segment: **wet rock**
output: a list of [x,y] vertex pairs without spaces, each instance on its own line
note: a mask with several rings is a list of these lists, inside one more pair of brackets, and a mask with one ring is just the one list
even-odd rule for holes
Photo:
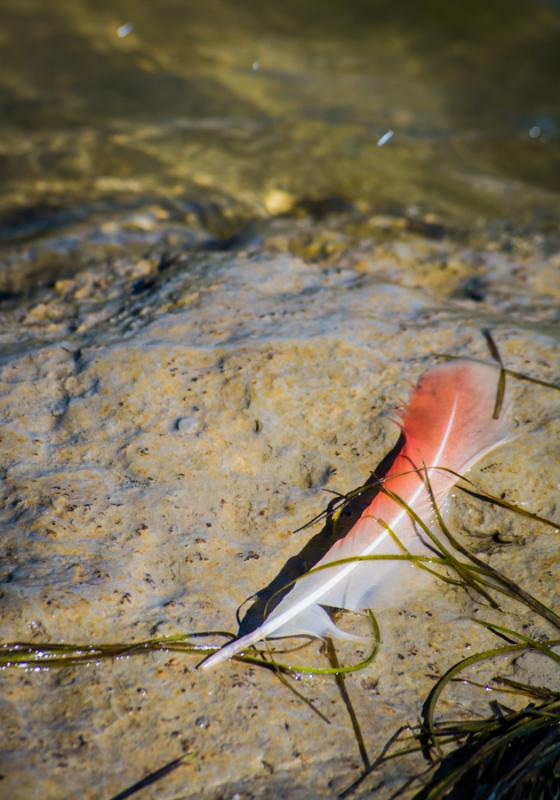
[[[352,250],[319,264],[288,254],[200,254],[196,259],[172,261],[151,289],[121,296],[108,276],[103,288],[87,270],[79,278],[86,296],[76,299],[74,282],[53,288],[22,317],[18,331],[28,347],[15,347],[9,314],[3,318],[2,429],[2,639],[83,643],[140,640],[156,634],[236,630],[236,609],[244,599],[268,586],[318,529],[293,532],[327,505],[324,489],[346,492],[362,484],[399,436],[386,413],[405,400],[411,384],[431,362],[434,351],[488,358],[480,327],[490,326],[509,367],[552,380],[557,346],[541,284],[534,280],[522,298],[515,293],[521,277],[511,268],[511,283],[501,281],[512,256],[482,254],[479,260],[490,289],[483,303],[451,298],[458,275],[433,267],[433,248],[450,263],[466,264],[468,254],[450,241],[412,240],[374,243],[370,259]],[[116,794],[185,752],[193,754],[154,788],[158,797],[331,797],[355,777],[360,764],[352,730],[334,683],[328,678],[301,679],[296,686],[332,720],[329,727],[269,672],[234,662],[211,674],[195,672],[195,656],[158,653],[58,672],[2,674],[3,762],[5,796],[53,799],[67,794],[99,800]],[[410,597],[406,608],[380,614],[384,642],[379,660],[347,682],[372,755],[403,722],[414,722],[433,680],[459,658],[494,643],[492,636],[469,621],[479,607],[458,589],[437,583],[424,596]],[[513,385],[517,438],[478,465],[476,477],[489,490],[546,516],[555,514],[555,441],[558,431],[558,398],[543,386]],[[454,497],[449,519],[480,553],[547,603],[555,599],[558,534],[521,518],[479,506],[473,498]],[[452,701],[484,712],[486,698],[456,692]],[[296,655],[302,662],[325,663],[316,645]],[[397,766],[386,771],[386,795],[393,789]],[[511,624],[523,625],[529,617],[517,608]],[[151,280],[129,269],[127,281]],[[341,658],[366,656],[341,647]],[[526,667],[538,679],[537,661]],[[509,544],[498,548],[497,531]],[[349,615],[347,626],[364,624]]]

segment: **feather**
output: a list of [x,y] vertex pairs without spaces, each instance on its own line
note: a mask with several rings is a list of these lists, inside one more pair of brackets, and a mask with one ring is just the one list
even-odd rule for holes
[[[416,470],[426,468],[435,499],[439,507],[458,478],[447,469],[463,475],[480,457],[510,438],[509,405],[507,397],[499,419],[493,419],[499,370],[495,367],[468,360],[456,360],[429,369],[420,379],[400,420],[404,443],[384,480],[384,486],[404,501],[428,526],[432,520],[433,508],[425,483],[425,475]],[[417,580],[427,576],[409,561],[385,560],[353,562],[305,574],[284,597],[260,626],[248,634],[228,644],[202,662],[202,668],[210,668],[266,638],[304,635],[318,637],[356,638],[336,626],[323,606],[354,610],[373,607],[377,609],[400,604],[417,589]],[[415,554],[431,553],[407,510],[382,490],[375,497],[346,536],[332,546],[316,567],[344,559],[377,554],[398,554],[402,552],[385,525],[389,526],[408,550]]]

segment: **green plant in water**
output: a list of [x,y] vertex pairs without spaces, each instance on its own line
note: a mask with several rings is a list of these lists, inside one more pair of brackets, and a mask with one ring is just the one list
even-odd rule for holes
[[499,800],[504,797],[510,800],[552,800],[560,797],[560,695],[558,699],[537,705],[531,704],[520,712],[504,709],[496,704],[496,712],[493,716],[474,725],[448,724],[441,728],[440,735],[454,736],[456,742],[462,739],[463,743],[442,760],[428,784],[414,795],[414,800],[435,800],[446,797],[455,800]]
[[[549,774],[556,775],[560,714],[560,697],[551,692],[502,679],[509,687],[507,691],[546,699],[538,705],[533,704],[520,713],[501,707],[488,719],[474,722],[440,723],[434,720],[438,699],[447,685],[469,666],[488,659],[532,651],[539,652],[558,663],[560,657],[552,648],[560,643],[560,639],[544,643],[495,624],[478,622],[496,634],[509,639],[508,644],[470,657],[451,668],[434,686],[424,706],[421,726],[406,729],[413,738],[414,743],[394,752],[394,746],[401,738],[395,736],[378,759],[370,763],[357,718],[348,695],[339,687],[349,715],[364,764],[364,773],[343,795],[348,795],[372,772],[386,762],[414,753],[423,752],[428,759],[431,778],[420,791],[416,800],[435,800],[463,796],[450,794],[470,769],[489,770],[489,764],[510,764],[506,757],[511,751],[510,738],[514,739],[517,750],[540,746],[540,751],[548,753],[546,761],[547,767],[537,770],[527,762],[527,769],[516,782],[541,779],[547,783]],[[322,570],[355,560],[409,560],[420,568],[427,569],[439,579],[477,592],[495,608],[499,608],[499,603],[490,592],[503,594],[523,604],[560,630],[560,619],[556,613],[506,577],[479,559],[456,540],[443,519],[432,494],[435,516],[440,528],[440,537],[416,515],[403,499],[393,493],[380,482],[380,487],[406,510],[429,538],[434,550],[434,556],[416,556],[409,553],[392,530],[388,530],[402,550],[402,555],[376,555],[341,560],[315,569]],[[16,643],[0,645],[0,667],[49,668],[67,667],[154,652],[165,652],[206,655],[218,649],[215,644],[197,643],[196,639],[222,637],[233,638],[232,632],[220,631],[154,638],[140,642],[91,645]],[[238,656],[235,660],[273,670],[287,687],[324,720],[329,720],[286,679],[289,674],[298,673],[341,676],[363,669],[372,663],[379,649],[380,631],[374,615],[368,612],[373,634],[372,648],[367,657],[352,665],[340,665],[333,647],[329,644],[330,667],[301,666],[279,661],[270,652],[253,649]],[[557,524],[479,490],[469,481],[468,492],[483,501],[498,505],[555,528]],[[500,800],[511,796],[503,793],[494,795],[480,795],[481,800]],[[424,779],[415,775],[395,796],[401,795],[410,788],[412,782]],[[431,492],[427,470],[424,469],[427,488]],[[457,749],[445,756],[451,744]],[[465,557],[461,561],[455,554],[455,550]],[[346,497],[337,514],[349,501]],[[544,799],[555,795],[535,795]],[[511,800],[523,797],[512,794]]]
[[[468,681],[476,686],[539,700],[519,712],[497,703],[491,704],[492,715],[482,720],[451,722],[436,722],[435,715],[437,704],[445,688],[470,666],[488,660],[532,652],[540,654],[560,666],[560,654],[553,649],[560,644],[560,638],[540,641],[495,623],[472,620],[506,641],[506,645],[472,655],[453,666],[435,684],[424,703],[420,726],[401,728],[389,741],[378,758],[340,797],[347,797],[373,772],[388,762],[408,755],[422,753],[428,762],[427,769],[405,781],[392,797],[410,797],[409,791],[416,782],[422,786],[410,800],[550,800],[560,800],[560,693],[544,687],[535,687],[505,678],[495,678],[489,683],[500,684],[506,688]],[[443,544],[437,535],[421,521],[400,497],[390,494],[411,516],[429,538],[439,556],[438,563],[444,563],[458,575],[465,588],[474,589],[496,609],[500,606],[490,591],[503,594],[523,605],[560,630],[560,617],[550,608],[502,574],[485,563],[457,541],[446,524],[437,505],[429,482],[428,471],[424,468],[425,479],[439,529],[452,549]],[[468,491],[481,499],[502,506],[511,511],[518,511],[517,507],[496,497]],[[519,508],[519,513],[558,529],[556,523]],[[394,749],[405,731],[412,742],[399,750]],[[467,561],[458,561],[453,550],[466,557]]]
[[[490,623],[480,622],[484,626],[500,635],[507,634],[518,641],[467,657],[456,664],[436,682],[423,706],[421,723],[413,727],[403,727],[391,738],[374,764],[340,796],[347,797],[358,787],[365,777],[388,762],[413,754],[423,753],[428,763],[428,769],[409,778],[391,797],[404,797],[415,782],[422,786],[410,800],[536,800],[557,800],[560,796],[560,693],[543,687],[535,687],[505,678],[494,678],[489,685],[466,681],[486,690],[530,697],[533,701],[519,712],[495,701],[489,705],[493,714],[483,719],[438,722],[433,720],[436,705],[444,690],[468,668],[484,661],[538,651],[558,663],[558,654],[551,648],[560,644],[560,639],[551,640],[546,645],[523,635]],[[400,749],[394,749],[406,736],[407,744]]]
[[[428,770],[409,779],[392,797],[403,796],[416,783],[423,784],[413,800],[464,800],[504,800],[560,800],[560,694],[545,688],[525,685],[506,678],[496,678],[492,681],[508,688],[491,687],[496,691],[528,696],[533,700],[523,711],[516,711],[496,703],[492,704],[493,714],[484,720],[439,723],[435,718],[437,703],[444,689],[471,665],[493,658],[535,651],[559,664],[560,656],[553,649],[560,641],[556,639],[543,643],[493,623],[482,623],[493,633],[507,639],[508,644],[469,657],[455,665],[434,685],[424,705],[420,725],[403,727],[391,738],[375,761],[370,762],[357,717],[344,683],[344,676],[368,667],[378,654],[381,638],[375,615],[370,611],[368,615],[372,631],[372,644],[369,654],[355,664],[341,665],[332,643],[327,643],[328,667],[296,665],[277,660],[267,644],[265,651],[254,648],[237,656],[235,660],[272,670],[287,687],[325,721],[330,722],[288,679],[294,673],[334,676],[349,716],[364,766],[364,773],[340,796],[347,797],[373,772],[387,762],[412,754],[423,753],[428,762]],[[401,555],[383,556],[377,555],[339,560],[315,569],[328,569],[351,561],[374,560],[408,560],[443,581],[475,592],[494,608],[499,609],[499,595],[505,595],[525,606],[560,630],[560,617],[543,603],[473,554],[454,537],[440,513],[429,482],[428,468],[413,470],[423,472],[439,529],[438,535],[416,515],[403,499],[389,490],[381,479],[364,485],[345,495],[339,495],[330,509],[311,520],[303,528],[331,516],[334,535],[339,517],[352,499],[376,486],[402,506],[427,537],[434,552],[433,557],[417,556],[408,552],[387,524],[380,520],[401,550]],[[217,644],[199,643],[196,639],[235,638],[225,630],[153,638],[141,642],[79,645],[19,642],[0,644],[0,668],[44,669],[74,667],[105,660],[143,655],[150,652],[166,652],[205,656],[217,650]],[[462,475],[458,488],[474,498],[495,505],[558,530],[558,524],[478,488]],[[504,396],[506,375],[556,389],[556,385],[506,369],[490,333],[484,332],[491,352],[500,365],[494,417],[499,416]],[[409,740],[402,749],[394,750],[402,742],[404,732]]]

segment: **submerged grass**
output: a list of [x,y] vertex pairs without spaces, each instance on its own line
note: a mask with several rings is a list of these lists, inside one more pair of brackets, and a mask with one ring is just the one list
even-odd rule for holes
[[[560,693],[545,687],[534,687],[499,676],[490,682],[506,685],[508,693],[540,700],[540,705],[530,704],[522,711],[515,711],[495,703],[491,705],[492,715],[486,719],[452,723],[435,721],[436,706],[445,688],[469,667],[485,661],[532,652],[541,654],[560,666],[560,655],[553,648],[560,645],[560,638],[540,641],[497,623],[473,620],[508,643],[470,656],[451,667],[435,684],[424,703],[420,725],[399,729],[369,768],[339,796],[344,798],[352,794],[369,775],[390,761],[421,752],[428,763],[425,770],[408,778],[392,797],[410,797],[409,792],[415,783],[421,786],[412,800],[560,800]],[[429,467],[418,470],[422,474],[432,503],[436,522],[445,542],[425,523],[403,499],[381,484],[379,489],[400,505],[428,538],[435,553],[434,562],[446,566],[457,575],[459,585],[474,590],[494,608],[501,608],[491,592],[508,596],[560,630],[560,618],[557,613],[514,582],[469,551],[450,531],[437,504],[429,478]],[[558,524],[492,495],[467,489],[471,495],[556,529]],[[412,743],[395,751],[395,745],[402,742],[403,731],[408,731]],[[446,578],[434,570],[430,571],[439,578]],[[456,475],[471,486],[473,482]],[[467,559],[460,562],[455,553]],[[487,684],[477,684],[482,688],[488,688]]]
[[[460,788],[464,780],[475,780],[487,787],[486,794],[470,795],[468,800],[505,800],[560,799],[560,795],[546,793],[553,779],[557,781],[560,759],[560,695],[547,688],[524,685],[504,677],[496,677],[491,683],[506,685],[508,694],[514,693],[540,701],[519,712],[494,703],[492,715],[484,720],[445,722],[436,721],[437,704],[443,692],[470,666],[493,659],[535,652],[560,664],[560,655],[552,649],[560,644],[560,638],[542,642],[496,623],[474,620],[505,640],[505,644],[471,656],[455,665],[434,685],[423,707],[420,725],[400,729],[374,761],[370,759],[358,719],[344,682],[344,676],[368,667],[378,653],[381,637],[377,619],[369,611],[373,644],[367,657],[352,665],[341,665],[331,643],[327,647],[330,667],[296,665],[277,660],[277,654],[253,648],[235,657],[238,661],[272,670],[285,686],[325,722],[329,719],[291,683],[289,676],[295,673],[334,676],[349,717],[364,767],[360,776],[341,796],[347,797],[370,775],[386,763],[414,754],[423,753],[428,765],[424,771],[408,778],[395,794],[395,798],[407,795],[416,782],[421,787],[413,800],[468,799]],[[432,556],[419,556],[409,553],[388,525],[384,524],[402,551],[400,555],[376,555],[343,559],[315,568],[311,573],[354,561],[405,560],[430,571],[438,579],[475,591],[495,608],[499,608],[499,594],[505,595],[522,604],[560,630],[560,617],[551,609],[465,548],[450,531],[435,501],[429,478],[429,468],[422,467],[421,472],[431,495],[439,536],[398,496],[380,482],[380,489],[402,506],[429,539],[433,552]],[[83,645],[18,642],[0,645],[0,668],[19,667],[34,669],[69,667],[155,652],[169,652],[206,656],[219,648],[215,644],[197,643],[197,639],[222,637],[229,640],[235,636],[226,630],[155,638],[135,643]],[[469,489],[470,495],[555,528],[557,524],[497,497]],[[408,741],[398,749],[404,731],[408,733]],[[530,754],[538,750],[537,769]],[[526,793],[511,794],[520,786]],[[337,510],[339,516],[350,498]],[[489,786],[496,787],[496,794],[490,793]],[[527,768],[518,769],[519,762]]]
[[[560,646],[560,639],[538,640],[493,622],[473,620],[507,643],[472,655],[452,666],[434,685],[424,703],[419,725],[403,726],[391,737],[373,763],[370,759],[358,719],[345,683],[345,676],[370,666],[379,651],[381,635],[374,613],[368,612],[373,641],[368,655],[352,665],[341,665],[331,640],[325,646],[329,667],[298,665],[276,660],[283,651],[252,648],[236,656],[234,660],[271,670],[286,687],[326,723],[331,721],[293,685],[291,678],[294,674],[333,676],[346,708],[363,764],[362,774],[339,796],[349,797],[369,776],[385,764],[421,752],[428,763],[424,770],[407,778],[391,797],[405,797],[417,785],[415,800],[560,800],[560,693],[546,687],[525,684],[505,676],[494,676],[487,685],[463,676],[464,671],[475,664],[535,652],[560,666],[560,655],[553,648]],[[442,467],[412,467],[423,477],[433,505],[437,533],[399,496],[390,490],[381,477],[369,482],[344,495],[335,492],[336,500],[324,511],[298,530],[330,517],[334,538],[339,518],[352,500],[363,493],[376,488],[403,508],[429,542],[431,557],[411,554],[386,522],[379,519],[400,549],[400,555],[375,555],[343,559],[312,569],[310,573],[357,561],[407,560],[446,583],[473,591],[493,609],[500,610],[500,595],[520,603],[560,631],[560,615],[471,552],[452,534],[438,507],[429,478],[430,471]],[[197,639],[236,638],[229,631],[209,631],[153,638],[133,643],[69,644],[18,642],[0,644],[0,669],[17,668],[36,670],[73,667],[156,652],[206,656],[220,649],[215,643],[198,643]],[[457,680],[481,688],[532,699],[522,711],[511,709],[495,701],[490,704],[491,715],[481,720],[437,721],[437,705],[444,691]],[[477,500],[491,504],[557,530],[560,524],[487,492],[462,475],[453,473],[460,481],[457,488]],[[491,354],[500,367],[493,418],[499,417],[505,395],[506,375],[558,390],[558,385],[506,369],[490,332],[483,331]],[[169,763],[117,796],[127,798],[180,765],[186,756]],[[438,355],[449,360],[459,357],[446,354]]]
[[[507,375],[519,380],[532,383],[540,386],[558,391],[560,391],[560,385],[555,383],[534,377],[518,371],[512,370],[506,367],[503,367],[503,372]],[[461,360],[465,357],[446,353],[433,353],[434,357],[441,358],[447,360]],[[481,359],[477,359],[469,356],[469,360],[476,361],[480,363],[488,363]]]
[[[0,644],[0,669],[21,668],[34,670],[39,669],[65,668],[116,659],[142,655],[152,652],[180,653],[201,656],[207,656],[221,648],[217,644],[196,644],[192,640],[198,638],[213,638],[223,636],[229,639],[235,638],[233,633],[209,631],[209,632],[184,634],[155,638],[135,643],[66,644],[20,642],[4,643]],[[369,654],[362,660],[354,664],[325,667],[305,665],[296,665],[277,661],[270,649],[263,651],[254,648],[235,656],[234,660],[263,667],[276,672],[315,675],[332,675],[349,673],[361,670],[370,665],[377,655],[381,640],[379,627],[374,615],[370,610],[368,616],[372,630],[372,644]]]
[[[410,776],[391,796],[390,800],[407,797],[411,800],[558,800],[560,796],[560,694],[543,702],[530,704],[520,711],[507,708],[495,702],[491,704],[492,715],[481,719],[439,722],[434,730],[443,748],[448,752],[436,760],[430,761],[425,769]],[[348,798],[372,772],[392,762],[422,752],[418,740],[423,730],[418,726],[402,726],[389,740],[372,766],[338,797]],[[411,796],[409,792],[416,783],[415,793]],[[532,687],[526,687],[525,692],[529,693]]]
[[152,785],[180,767],[188,760],[192,759],[196,754],[192,752],[188,752],[171,761],[143,778],[111,798],[111,800],[127,800],[139,792]]
[[496,399],[493,414],[493,419],[498,419],[500,415],[505,395],[506,383],[506,372],[502,358],[497,345],[494,340],[491,333],[488,329],[482,329],[482,333],[485,339],[492,357],[498,363],[500,368],[497,386]]
[[80,644],[64,644],[17,642],[0,644],[0,669],[15,667],[30,669],[39,669],[62,668],[100,662],[104,660],[143,655],[150,652],[164,652],[197,654],[206,653],[217,649],[216,647],[203,644],[195,644],[192,639],[219,635],[230,639],[235,638],[233,634],[226,632],[209,632],[206,633],[181,634],[150,639],[139,642],[123,643]]
[[[560,666],[560,655],[553,648],[560,646],[560,639],[538,640],[496,623],[472,619],[508,643],[473,655],[455,664],[436,682],[423,705],[421,723],[417,726],[399,729],[374,762],[340,797],[348,797],[374,771],[391,761],[409,755],[422,753],[427,763],[426,769],[409,777],[391,797],[406,797],[415,783],[421,786],[411,800],[556,800],[560,800],[560,693],[549,688],[524,684],[498,675],[490,683],[506,685],[507,689],[467,680],[466,682],[481,688],[539,700],[540,704],[531,703],[520,712],[495,702],[491,704],[492,715],[484,719],[455,722],[438,722],[435,718],[437,704],[444,690],[469,667],[496,658],[515,657],[531,652],[540,654]],[[429,479],[429,471],[424,467],[422,471],[431,499],[439,529],[453,550],[464,556],[468,561],[460,562],[404,501],[385,487],[380,488],[402,506],[429,538],[438,556],[438,563],[444,563],[464,581],[464,588],[474,589],[495,608],[500,606],[489,594],[489,590],[503,594],[523,605],[560,631],[560,617],[554,611],[510,579],[481,560],[462,545],[450,531],[437,505]],[[558,524],[494,497],[475,493],[478,497],[558,529]],[[413,743],[398,750],[394,749],[407,730]]]
[[520,712],[502,709],[491,717],[479,722],[477,726],[448,723],[442,731],[457,739],[464,738],[463,743],[441,761],[430,781],[414,795],[414,800],[438,800],[445,797],[455,800],[497,800],[502,797],[511,800],[552,800],[560,797],[560,698],[540,705],[529,705]]
[[357,714],[352,703],[346,684],[346,678],[344,673],[339,671],[340,665],[335,647],[330,638],[326,643],[327,654],[332,667],[338,671],[335,674],[335,681],[340,695],[349,717],[354,735],[365,770],[369,770],[371,765],[368,753]]
[[[451,667],[433,686],[423,706],[420,725],[401,727],[388,741],[378,757],[339,797],[345,798],[352,794],[368,776],[390,761],[422,753],[428,766],[406,779],[391,797],[409,797],[414,785],[418,787],[411,800],[560,800],[560,693],[548,687],[533,686],[502,676],[493,677],[489,685],[463,678],[463,682],[478,687],[534,700],[519,712],[495,701],[490,704],[491,716],[481,719],[444,722],[436,720],[437,704],[444,690],[471,666],[497,658],[517,657],[533,651],[560,666],[560,654],[553,649],[560,645],[560,639],[539,640],[493,622],[473,620],[504,640],[506,644],[470,656]],[[430,469],[424,465],[421,471],[433,506],[436,524],[445,541],[423,522],[407,504],[379,481],[379,489],[400,505],[427,538],[439,560],[457,575],[457,582],[467,589],[473,589],[494,608],[501,608],[494,593],[508,596],[560,630],[560,617],[556,612],[513,581],[474,555],[452,534],[439,509],[429,479]],[[479,489],[463,476],[452,473],[463,482],[458,487],[474,498],[492,504],[558,530],[560,524]],[[500,366],[493,418],[499,417],[504,400],[506,374],[557,390],[559,386],[506,369],[490,331],[483,331],[491,354]],[[441,573],[431,570],[437,577],[442,578]],[[408,742],[402,747],[404,733]],[[363,486],[356,493],[371,487]],[[466,559],[460,562],[456,554]]]
[[[500,636],[506,635],[517,640],[467,657],[450,668],[433,686],[423,706],[421,720],[418,725],[400,727],[388,741],[377,758],[339,797],[347,798],[374,772],[390,762],[412,755],[423,755],[428,764],[423,771],[412,773],[391,796],[392,800],[409,796],[409,791],[415,783],[421,786],[410,800],[547,800],[558,800],[560,796],[560,693],[547,688],[533,686],[497,676],[485,684],[459,677],[469,668],[482,662],[519,656],[529,652],[539,653],[557,662],[558,654],[551,648],[560,645],[560,639],[552,639],[545,644],[512,630],[482,621],[477,622]],[[529,697],[540,702],[531,703],[518,712],[494,701],[490,705],[491,715],[485,718],[455,721],[436,721],[434,717],[437,704],[446,687],[459,680],[482,689]],[[500,688],[500,683],[509,686],[507,690]]]

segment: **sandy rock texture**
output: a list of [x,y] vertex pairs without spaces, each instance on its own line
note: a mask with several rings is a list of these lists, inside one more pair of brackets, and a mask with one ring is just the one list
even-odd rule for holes
[[[176,632],[236,631],[236,609],[245,598],[266,587],[322,527],[293,532],[329,503],[325,489],[346,492],[360,485],[394,444],[398,434],[388,415],[439,351],[488,359],[481,327],[491,327],[507,366],[549,380],[558,380],[558,332],[554,325],[559,260],[541,240],[472,249],[433,229],[415,231],[387,218],[372,218],[362,223],[361,245],[348,250],[343,228],[312,243],[303,222],[279,220],[259,249],[202,253],[165,264],[144,259],[122,266],[87,268],[2,313],[0,331],[3,353],[0,397],[2,486],[1,635],[2,641],[98,642],[133,641]],[[206,675],[195,670],[196,656],[156,654],[44,673],[9,670],[1,674],[1,797],[52,800],[64,797],[107,800],[184,753],[190,754],[179,767],[138,796],[165,799],[332,798],[358,775],[360,758],[347,714],[332,678],[301,678],[296,687],[331,720],[327,725],[268,671],[234,662]],[[506,618],[483,607],[458,589],[435,582],[429,591],[380,616],[383,642],[375,664],[346,679],[372,757],[400,724],[416,722],[421,703],[436,677],[462,657],[496,641],[470,620],[475,615],[550,634],[523,609],[508,607]],[[559,395],[550,389],[511,381],[517,438],[479,464],[473,474],[485,488],[546,516],[557,517]],[[455,493],[449,519],[466,544],[548,603],[558,603],[558,532]],[[488,708],[486,694],[461,685],[447,694],[441,708],[455,715]],[[405,767],[397,766],[362,785],[362,797],[383,780],[375,797],[388,797]],[[539,677],[543,662],[535,656],[503,668]],[[297,657],[325,665],[325,658],[312,646]],[[472,674],[491,678],[496,665]]]

